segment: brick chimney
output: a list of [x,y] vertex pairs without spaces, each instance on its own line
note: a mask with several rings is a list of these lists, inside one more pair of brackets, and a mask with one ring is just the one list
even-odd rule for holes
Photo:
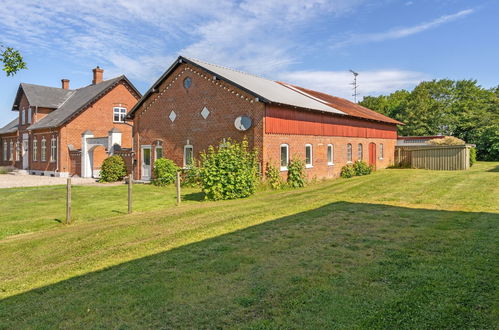
[[69,89],[70,80],[68,79],[61,79],[61,88],[63,89],[67,89],[65,90]]
[[105,71],[98,66],[92,70],[93,72],[93,79],[92,84],[94,85],[99,83],[103,81],[103,72]]

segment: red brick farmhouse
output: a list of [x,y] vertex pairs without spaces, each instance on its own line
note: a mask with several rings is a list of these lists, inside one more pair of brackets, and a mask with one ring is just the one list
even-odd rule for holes
[[128,118],[133,119],[134,127],[134,148],[137,160],[135,179],[150,180],[153,161],[162,156],[172,159],[180,166],[184,166],[194,157],[211,145],[218,145],[223,138],[240,140],[246,137],[251,145],[259,151],[263,171],[267,163],[274,163],[285,174],[289,160],[296,156],[306,161],[308,177],[337,177],[343,165],[361,159],[378,168],[384,168],[393,163],[394,149],[397,139],[397,125],[402,123],[344,99],[281,82],[277,82],[227,68],[180,56],[162,76],[152,86],[128,114]]
[[15,119],[0,130],[0,166],[13,166],[29,173],[56,176],[65,176],[76,175],[87,177],[97,176],[102,161],[116,149],[116,145],[125,148],[132,148],[132,127],[124,121],[126,113],[134,106],[141,95],[125,76],[121,76],[103,81],[103,70],[98,67],[93,70],[93,83],[80,89],[69,89],[69,80],[63,78],[61,88],[57,88],[23,83],[20,84],[12,109],[19,113]]

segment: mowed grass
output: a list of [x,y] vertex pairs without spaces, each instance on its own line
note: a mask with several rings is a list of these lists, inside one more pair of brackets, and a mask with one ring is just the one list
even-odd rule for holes
[[[496,328],[499,323],[498,285],[499,273],[499,163],[479,163],[468,172],[440,172],[416,170],[384,170],[369,176],[316,183],[300,190],[264,191],[248,199],[218,202],[201,202],[196,191],[186,192],[186,201],[181,207],[174,207],[174,192],[142,185],[144,198],[141,212],[131,215],[112,215],[112,205],[80,203],[80,215],[72,226],[57,223],[33,228],[31,233],[6,237],[0,241],[0,328],[311,328]],[[60,210],[44,208],[46,219],[59,218]],[[104,198],[115,198],[102,193],[102,187],[85,187]],[[2,206],[12,198],[18,198],[1,190]],[[115,195],[126,195],[126,187],[112,187]],[[10,221],[8,213],[2,213],[0,224]],[[167,201],[159,206],[155,197]],[[33,214],[38,214],[35,203]]]

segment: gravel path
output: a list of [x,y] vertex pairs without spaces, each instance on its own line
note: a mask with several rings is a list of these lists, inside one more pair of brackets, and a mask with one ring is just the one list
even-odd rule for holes
[[[4,174],[0,174],[0,188],[25,187],[35,186],[58,185],[66,184],[67,178],[59,177],[42,176],[34,175],[20,175]],[[97,184],[96,179],[88,178],[72,178],[72,184],[75,185],[102,185],[98,183]],[[116,184],[122,184],[121,182]]]

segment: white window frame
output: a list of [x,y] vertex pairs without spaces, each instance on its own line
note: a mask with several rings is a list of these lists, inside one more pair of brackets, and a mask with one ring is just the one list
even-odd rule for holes
[[32,159],[33,161],[37,161],[38,142],[37,138],[34,138],[33,141],[32,150],[33,156],[32,154]]
[[379,146],[380,150],[379,159],[382,160],[384,159],[384,147],[383,143],[380,143]]
[[20,161],[21,157],[20,158],[21,151],[20,144],[18,140],[15,144],[16,152],[16,161]]
[[[306,144],[305,147],[305,167],[308,168],[313,168],[313,148],[312,144]],[[307,149],[310,148],[310,163],[307,163]]]
[[[116,123],[123,123],[125,122],[126,114],[126,108],[120,106],[118,107],[113,107],[113,122]],[[115,120],[115,116],[117,113],[119,120],[117,121]]]
[[41,141],[41,154],[40,161],[45,162],[46,160],[46,140],[44,136]]
[[23,109],[21,113],[21,124],[24,125],[25,125],[26,121],[26,111]]
[[363,147],[362,143],[358,143],[358,160],[362,161],[363,159]]
[[27,113],[27,123],[30,124],[31,124],[32,120],[31,115],[32,117],[32,112],[30,107],[29,106]]
[[4,141],[3,146],[3,161],[7,161],[8,157],[8,142],[6,141]]
[[185,161],[187,160],[186,157],[187,153],[186,153],[188,149],[191,149],[191,161],[194,161],[194,155],[193,146],[189,144],[188,145],[184,145],[184,151],[183,164],[184,168],[186,168],[190,165]]
[[[287,144],[281,144],[279,150],[280,156],[280,170],[282,171],[286,171],[288,170],[289,160],[289,145]],[[283,166],[282,163],[282,148],[285,147],[286,149],[286,166]]]
[[57,158],[57,140],[54,136],[51,140],[51,144],[50,149],[51,149],[50,156],[50,162],[56,162]]
[[[334,165],[334,148],[333,144],[329,144],[328,143],[326,152],[327,160],[327,164],[330,166]],[[329,155],[329,150],[331,150],[331,152]]]
[[13,141],[10,141],[9,144],[10,150],[9,157],[9,161],[13,161],[14,159],[14,145]]
[[[156,146],[155,147],[155,160],[162,158],[164,158],[163,147],[162,145],[158,145]],[[161,156],[162,157],[158,158],[158,150],[161,149]]]
[[347,145],[347,163],[352,163],[353,158],[353,154],[352,145],[353,144],[349,143]]

